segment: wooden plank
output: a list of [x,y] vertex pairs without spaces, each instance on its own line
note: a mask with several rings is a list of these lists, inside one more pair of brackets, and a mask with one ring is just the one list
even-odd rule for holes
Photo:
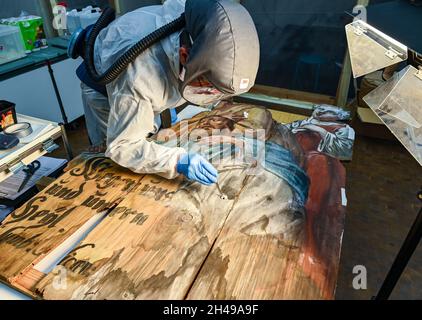
[[250,91],[250,93],[262,94],[275,97],[286,99],[291,99],[300,101],[304,101],[317,104],[331,104],[331,105],[335,104],[335,98],[327,95],[301,91],[287,89],[262,85],[255,85]]
[[[297,278],[303,276],[300,266],[297,262],[300,258],[300,249],[304,239],[303,229],[304,224],[303,217],[295,217],[282,199],[291,199],[290,188],[283,180],[272,178],[270,173],[265,173],[265,179],[261,176],[249,176],[250,181],[244,189],[238,202],[234,207],[222,231],[188,295],[188,299],[284,299],[306,297],[301,291],[306,291],[309,296],[315,296],[316,289],[310,286],[308,282],[296,282]],[[257,186],[259,180],[271,183],[271,192],[257,192]],[[277,210],[273,210],[272,201],[278,201]]]
[[272,115],[273,119],[279,123],[285,124],[294,122],[299,120],[303,120],[309,117],[292,113],[274,110],[270,110],[270,111]]
[[[222,164],[217,166],[220,172],[219,185],[206,188],[197,184],[169,181],[148,176],[143,179],[135,192],[130,193],[121,204],[82,241],[79,246],[60,263],[66,271],[66,286],[57,288],[55,281],[57,274],[52,273],[39,283],[36,292],[45,299],[203,299],[317,299],[333,297],[338,267],[344,212],[337,207],[341,205],[339,184],[332,186],[331,182],[336,177],[343,183],[343,172],[330,165],[334,163],[341,167],[339,160],[312,151],[306,163],[314,163],[312,177],[319,177],[320,168],[325,168],[322,175],[328,179],[317,179],[311,182],[310,196],[313,200],[306,206],[306,220],[303,206],[296,206],[293,186],[269,171],[264,170],[248,176],[240,169]],[[249,110],[242,106],[223,105],[208,115],[214,117],[222,112],[235,112],[248,110],[248,114],[257,118],[247,120],[253,125],[266,128],[269,120],[263,109]],[[297,147],[294,142],[289,140],[287,132],[276,131],[271,138],[292,152]],[[194,118],[193,123],[205,123]],[[221,193],[227,195],[225,199],[220,198]]]
[[142,177],[131,173],[127,170],[117,166],[109,159],[100,156],[91,158],[73,167],[54,183],[49,186],[19,209],[12,213],[0,226],[0,280],[11,284],[21,290],[29,290],[21,281],[25,282],[25,274],[33,274],[32,267],[46,256],[70,236],[96,213],[111,209],[119,203],[123,198],[139,181]]
[[[241,128],[266,128],[274,144],[279,144],[268,155],[280,157],[289,151],[296,159],[286,160],[289,179],[284,176],[280,168],[253,171],[243,162],[224,160],[216,166],[220,174],[218,184],[208,187],[178,179],[171,181],[149,175],[134,181],[134,174],[119,168],[114,168],[119,174],[119,180],[130,182],[130,187],[124,188],[123,199],[113,210],[108,210],[105,217],[60,263],[58,268],[46,276],[40,271],[38,259],[23,270],[16,281],[8,281],[18,288],[29,288],[40,297],[46,299],[239,299],[307,299],[332,298],[338,266],[344,212],[339,209],[340,187],[344,188],[344,170],[338,160],[316,152],[310,152],[304,160],[296,140],[284,127],[276,128],[269,111],[251,106],[223,104],[209,113],[198,116],[189,123],[195,128],[212,123],[201,118],[207,116],[211,119],[241,113],[245,116],[235,124]],[[312,178],[307,204],[298,203],[298,187],[302,192],[307,184],[296,166],[306,162],[307,175]],[[67,245],[67,241],[81,228],[79,224],[62,240],[57,228],[53,231],[45,230],[43,234],[51,233],[47,241],[54,242],[54,248]],[[96,203],[93,198],[82,198],[84,205],[79,204],[75,210],[82,212],[88,207],[95,210]],[[67,174],[77,171],[81,176],[87,162],[83,159],[78,162],[74,161]],[[90,165],[89,176],[93,177],[109,168]],[[42,204],[41,210],[57,204],[56,198]],[[118,193],[116,185],[109,185],[107,191]],[[54,253],[50,248],[43,257],[48,258]],[[28,235],[34,235],[34,230],[28,230]],[[12,250],[16,260],[18,251]],[[91,196],[98,196],[98,191]]]
[[[120,205],[110,213],[109,217],[100,223],[77,248],[59,264],[66,269],[68,287],[56,289],[54,284],[55,274],[49,274],[37,287],[37,294],[47,299],[184,299],[198,271],[223,225],[226,218],[235,200],[236,195],[233,190],[241,190],[244,180],[243,168],[220,173],[219,186],[229,194],[228,200],[221,200],[217,186],[206,187],[196,183],[184,182],[180,179],[172,181],[152,176],[146,176],[134,192],[130,193]],[[90,266],[84,269],[78,268],[80,264]]]
[[357,113],[359,117],[359,118],[363,123],[367,123],[383,125],[382,121],[379,118],[370,108],[364,108],[358,107]]
[[295,100],[280,98],[275,97],[266,95],[246,93],[239,96],[233,98],[234,101],[240,103],[252,105],[263,106],[267,108],[279,111],[285,112],[289,112],[302,115],[309,116],[311,115],[316,105],[312,103]]
[[[232,210],[218,238],[194,283],[187,298],[195,300],[235,299],[239,300],[298,299],[333,299],[335,290],[344,220],[344,208],[341,204],[340,187],[335,194],[331,190],[322,196],[326,203],[318,203],[312,197],[306,207],[306,217],[299,211],[289,208],[290,188],[283,180],[276,179],[266,172],[263,176],[252,176]],[[319,192],[320,186],[318,181],[313,181],[318,187],[310,190],[310,197]],[[262,188],[262,185],[271,186],[271,190]],[[321,212],[326,205],[328,209]],[[329,157],[321,156],[322,160]],[[318,165],[313,168],[318,171]],[[329,211],[336,214],[331,215]],[[339,164],[338,160],[333,160]]]
[[[345,171],[339,160],[316,151],[318,144],[315,133],[309,130],[297,133],[300,137],[291,141],[287,132],[279,132],[280,136],[272,135],[271,141],[282,145],[291,152],[295,151],[298,140],[307,150],[305,154],[306,172],[310,180],[308,196],[305,206],[295,205],[292,187],[301,184],[279,178],[267,171],[250,177],[232,210],[206,261],[200,271],[188,295],[189,299],[333,299],[340,256],[341,239],[344,225],[345,208],[343,204],[342,191],[345,187]],[[300,152],[296,159],[300,160]]]

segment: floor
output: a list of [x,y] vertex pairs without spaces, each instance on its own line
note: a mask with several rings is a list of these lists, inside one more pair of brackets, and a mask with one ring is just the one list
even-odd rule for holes
[[[422,204],[415,196],[422,186],[422,169],[418,164],[402,146],[394,142],[358,136],[355,144],[353,161],[346,164],[348,205],[337,292],[336,299],[369,299],[376,294],[420,208]],[[391,299],[422,299],[422,244],[421,242],[392,295]],[[352,270],[355,265],[362,265],[366,267],[367,273],[367,290],[354,290],[352,284],[354,275]]]
[[[422,203],[416,199],[416,193],[422,184],[421,177],[422,169],[399,143],[382,140],[357,136],[354,151],[354,160],[349,163],[345,163],[347,170],[347,185],[348,207],[336,296],[337,299],[370,299],[376,294]],[[392,295],[392,299],[422,299],[422,245],[420,244]],[[75,155],[87,149],[88,142],[84,120],[78,120],[67,133]],[[367,273],[367,290],[353,290],[353,268],[358,265],[365,266]],[[64,157],[64,151],[61,147],[52,156]]]

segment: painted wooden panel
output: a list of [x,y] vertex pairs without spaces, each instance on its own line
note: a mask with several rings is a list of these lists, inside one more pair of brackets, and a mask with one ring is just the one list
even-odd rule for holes
[[23,290],[27,289],[19,284],[20,279],[35,265],[91,218],[95,213],[111,209],[122,200],[125,194],[138,183],[140,176],[128,175],[128,171],[117,166],[111,161],[103,157],[93,157],[73,167],[58,180],[29,201],[19,209],[12,213],[0,226],[0,280],[13,284]]
[[[241,197],[234,207],[221,233],[212,249],[188,295],[187,299],[241,299],[334,299],[344,221],[344,208],[341,203],[340,191],[322,189],[321,196],[326,197],[327,202],[323,201],[322,206],[316,205],[312,201],[307,204],[308,213],[293,211],[288,205],[287,199],[291,199],[289,188],[282,180],[275,180],[272,176],[262,177],[251,176],[247,187],[243,189]],[[310,188],[310,195],[315,198],[321,183]],[[263,192],[263,188],[253,186],[263,184],[271,187],[271,191]]]
[[[29,289],[40,298],[52,299],[330,299],[334,297],[345,211],[342,194],[345,181],[345,171],[339,160],[325,153],[318,152],[321,142],[343,148],[350,146],[343,141],[344,124],[321,124],[300,121],[290,127],[275,123],[269,110],[249,105],[224,103],[213,111],[198,115],[189,120],[190,129],[185,133],[180,123],[174,127],[180,140],[193,129],[212,130],[218,128],[238,131],[264,129],[265,161],[257,167],[254,159],[228,157],[214,164],[219,172],[218,184],[208,187],[179,178],[171,181],[152,175],[141,176],[119,167],[101,156],[74,161],[57,186],[49,186],[41,195],[50,196],[35,209],[31,209],[30,202],[11,216],[1,228],[0,245],[0,269],[3,280],[18,288]],[[107,215],[59,264],[58,268],[46,276],[32,267],[66,239],[72,236],[85,221],[101,210],[107,210]],[[3,235],[13,224],[25,229],[19,235],[29,238],[35,235],[43,241],[23,255],[23,261],[17,261],[22,249],[15,245],[25,241],[18,237]],[[213,136],[209,139],[192,140],[188,143],[206,148],[198,150],[206,156],[212,150],[221,145],[234,150],[231,139]],[[36,218],[32,219],[32,214],[41,210],[40,219],[51,216],[47,213],[75,207],[67,216],[57,215],[59,220],[52,228],[38,226]],[[69,200],[59,192],[62,188],[72,191],[81,187],[84,191]],[[164,134],[156,137],[162,144],[175,143]],[[64,282],[57,283],[58,277],[64,277]],[[25,217],[22,221],[15,220],[20,216]]]
[[[234,198],[222,201],[215,186],[207,188],[181,180],[171,181],[147,175],[138,186],[136,191],[130,193],[88,237],[68,256],[61,263],[67,270],[67,287],[57,289],[54,284],[55,274],[49,274],[37,287],[37,293],[46,299],[183,299],[186,295],[221,228],[234,202]],[[232,178],[233,173],[227,173],[220,177],[222,188],[236,187],[242,183],[242,174],[237,173],[237,179]],[[78,269],[72,270],[75,261],[89,262],[90,268],[83,270]]]
[[[292,199],[291,190],[283,180],[273,178],[272,174],[266,174],[248,177],[248,182],[243,190],[211,252],[199,274],[189,294],[187,299],[274,299],[302,297],[304,287],[309,294],[315,296],[314,290],[305,279],[298,263],[304,236],[304,220],[302,214],[291,210],[288,199]],[[269,191],[263,192],[262,185],[271,186]]]

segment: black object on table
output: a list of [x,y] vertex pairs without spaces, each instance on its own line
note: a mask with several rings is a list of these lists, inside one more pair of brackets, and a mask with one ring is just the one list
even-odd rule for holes
[[26,166],[27,167],[22,170],[24,171],[26,175],[20,186],[18,190],[18,192],[21,192],[25,187],[28,183],[31,178],[35,173],[36,171],[40,169],[41,165],[41,164],[37,159],[30,164]]
[[10,149],[18,145],[20,141],[19,140],[17,137],[13,136],[11,136],[0,133],[0,150],[5,150]]
[[[39,191],[36,185],[35,185],[31,187],[21,195],[15,199],[0,198],[0,205],[9,206],[7,207],[12,207],[16,210],[28,201],[39,193]],[[67,162],[62,165],[63,166],[58,167],[55,171],[48,175],[48,177],[54,178],[56,179],[60,177],[63,173],[64,168],[67,166]]]

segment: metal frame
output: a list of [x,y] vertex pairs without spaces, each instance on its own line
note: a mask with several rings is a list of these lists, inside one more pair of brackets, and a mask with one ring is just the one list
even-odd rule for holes
[[[348,48],[346,49],[345,56],[343,62],[343,67],[340,76],[336,96],[336,105],[344,108],[347,104],[352,72],[351,67],[350,57]],[[361,5],[365,7],[369,6],[370,0],[357,0],[356,5]]]
[[46,63],[50,77],[59,106],[63,121],[66,126],[68,123],[68,119],[66,113],[59,90],[57,84],[56,80],[54,76],[54,72],[51,66],[52,65],[49,59],[48,61],[47,59]]
[[72,160],[74,157],[72,149],[67,136],[66,130],[64,124],[60,123],[61,133],[61,135],[66,153],[68,161]]

